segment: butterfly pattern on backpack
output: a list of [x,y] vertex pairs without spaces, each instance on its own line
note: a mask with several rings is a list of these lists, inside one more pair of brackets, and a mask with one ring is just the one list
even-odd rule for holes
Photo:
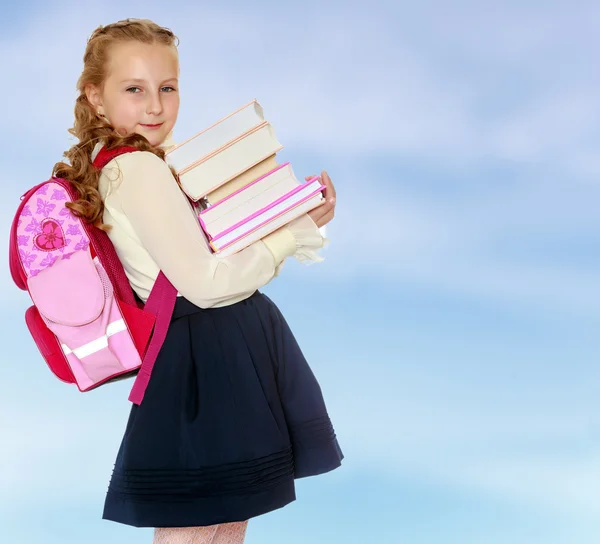
[[29,276],[35,276],[42,270],[53,265],[57,259],[68,259],[75,251],[87,250],[90,243],[88,238],[82,230],[79,221],[64,204],[68,199],[65,189],[56,183],[48,183],[41,186],[29,199],[32,203],[24,206],[18,221],[17,236],[20,258]]

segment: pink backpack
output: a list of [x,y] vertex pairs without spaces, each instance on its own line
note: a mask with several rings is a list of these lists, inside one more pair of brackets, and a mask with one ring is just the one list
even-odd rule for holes
[[[25,313],[26,324],[39,350],[52,372],[62,381],[75,384],[82,393],[114,380],[137,375],[129,399],[136,404],[141,403],[156,358],[165,339],[178,292],[161,271],[146,304],[137,301],[113,246],[105,232],[76,218],[64,204],[78,199],[78,194],[67,180],[52,178],[25,192],[10,230],[9,261],[12,278],[18,288],[29,291],[33,304]],[[116,156],[137,150],[130,147],[122,147],[111,151],[101,150],[93,164],[100,169]]]

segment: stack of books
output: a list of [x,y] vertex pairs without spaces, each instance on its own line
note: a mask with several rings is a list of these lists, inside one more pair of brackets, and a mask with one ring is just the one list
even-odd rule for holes
[[277,153],[284,147],[278,140],[271,124],[264,119],[264,110],[257,101],[253,100],[196,135],[171,149],[166,156],[167,161],[177,173],[181,188],[193,202],[202,202],[202,209],[198,214],[201,226],[207,237],[213,252],[226,256],[237,252],[298,217],[324,203],[323,186],[317,176],[304,182],[297,179],[289,162],[278,164]]

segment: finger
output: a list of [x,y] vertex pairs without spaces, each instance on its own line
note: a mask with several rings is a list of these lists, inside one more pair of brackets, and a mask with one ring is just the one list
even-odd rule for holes
[[327,201],[331,196],[331,184],[330,180],[327,175],[323,176],[323,174],[320,179],[321,179],[321,184],[325,186],[322,190],[322,194]]
[[329,207],[329,208],[333,208],[336,204],[336,200],[335,191],[332,191],[332,190],[331,186],[327,186],[324,190],[323,197],[324,195],[324,199]]
[[321,176],[323,184],[326,186],[325,193],[325,197],[328,199],[332,198],[335,199],[336,197],[336,192],[335,188],[331,179],[326,171],[322,171]]
[[307,181],[317,176],[313,174],[314,175],[305,176],[305,180]]
[[321,173],[321,178],[323,181],[323,183],[329,187],[329,195],[327,196],[331,197],[336,198],[336,192],[335,187],[333,184],[333,182],[329,176],[329,175],[324,169]]

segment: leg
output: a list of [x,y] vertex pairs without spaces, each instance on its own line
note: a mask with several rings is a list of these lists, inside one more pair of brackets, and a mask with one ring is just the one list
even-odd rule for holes
[[248,522],[247,520],[243,522],[238,522],[221,524],[218,528],[211,544],[242,544],[245,538]]
[[220,525],[211,525],[213,526],[199,527],[167,528],[155,528],[153,544],[212,544],[214,536]]

